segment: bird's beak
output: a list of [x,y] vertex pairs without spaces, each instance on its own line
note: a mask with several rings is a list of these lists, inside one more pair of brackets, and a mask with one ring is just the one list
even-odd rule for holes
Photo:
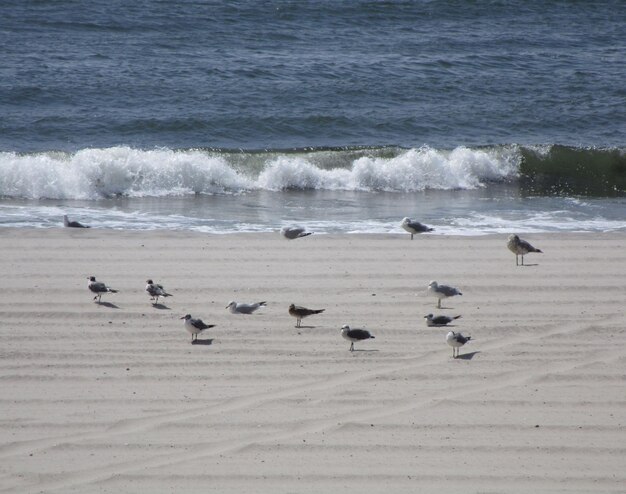
[[185,316],[184,316],[179,319],[185,319]]

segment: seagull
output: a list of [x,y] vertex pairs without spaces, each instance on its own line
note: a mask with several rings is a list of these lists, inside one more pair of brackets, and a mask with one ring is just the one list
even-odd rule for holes
[[438,298],[437,308],[441,308],[441,299],[446,298],[457,295],[463,295],[457,288],[445,285],[440,285],[435,281],[431,281],[428,288],[428,292],[429,294]]
[[446,336],[446,342],[452,347],[453,351],[453,358],[459,357],[459,348],[469,341],[471,340],[471,336],[466,337],[459,333],[455,333],[454,331],[450,331]]
[[401,225],[403,229],[404,229],[411,234],[411,240],[413,240],[414,234],[433,231],[433,229],[417,221],[414,221],[407,217],[405,217],[402,221]]
[[306,232],[305,228],[293,226],[289,227],[285,227],[281,228],[280,234],[287,239],[294,239],[304,237],[312,234],[314,232]]
[[368,339],[376,337],[372,335],[371,336],[370,332],[364,329],[350,329],[349,325],[344,325],[341,329],[341,336],[345,339],[351,342],[350,351],[354,351],[354,342]]
[[461,317],[460,315],[451,317],[443,315],[433,316],[433,314],[429,314],[425,316],[427,326],[432,327],[436,327],[445,326],[451,322]]
[[261,307],[266,305],[266,302],[261,302],[250,304],[240,303],[234,302],[236,301],[232,301],[225,307],[231,310],[229,311],[234,314],[251,314]]
[[208,325],[204,323],[201,319],[194,319],[189,313],[180,319],[184,319],[184,323],[185,327],[192,336],[191,344],[193,344],[197,339],[197,335],[203,331],[216,326],[214,324]]
[[159,297],[167,297],[172,295],[166,292],[163,286],[159,284],[155,284],[151,278],[146,281],[147,284],[145,290],[151,297],[154,301],[155,306],[158,302]]
[[507,248],[516,255],[516,267],[518,264],[518,256],[521,255],[521,265],[524,265],[524,255],[530,252],[542,253],[542,251],[533,247],[530,243],[524,240],[520,239],[518,235],[513,234],[508,237]]
[[301,323],[302,318],[312,315],[322,313],[326,309],[315,310],[306,308],[301,306],[297,306],[292,303],[289,307],[289,314],[297,319],[296,325],[295,327],[299,328]]
[[64,226],[66,227],[79,228],[90,228],[90,226],[84,225],[76,221],[71,221],[69,220],[67,215],[64,215],[63,218]]
[[97,282],[95,276],[91,276],[87,278],[89,281],[88,286],[89,290],[96,294],[94,300],[98,299],[97,302],[101,304],[101,295],[104,293],[117,293],[118,291],[107,286],[102,282]]

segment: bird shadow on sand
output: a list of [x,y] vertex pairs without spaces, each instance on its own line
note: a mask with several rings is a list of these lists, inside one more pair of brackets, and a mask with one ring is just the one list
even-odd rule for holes
[[110,308],[119,309],[120,307],[112,303],[108,302],[95,302],[100,306],[104,306]]
[[153,303],[152,306],[154,308],[162,310],[171,310],[169,307],[159,303]]
[[517,267],[535,267],[540,265],[537,263],[533,263],[531,264],[521,264]]
[[364,353],[379,352],[379,350],[377,349],[355,349],[350,353],[355,353],[359,352],[360,353]]
[[192,342],[193,345],[201,345],[208,346],[213,344],[214,339],[210,338],[211,339],[197,339],[193,341]]
[[474,352],[466,353],[458,355],[456,358],[456,360],[462,359],[463,360],[472,360],[475,355],[481,352],[477,351],[476,351]]
[[295,329],[312,329],[316,328],[316,326],[294,326]]

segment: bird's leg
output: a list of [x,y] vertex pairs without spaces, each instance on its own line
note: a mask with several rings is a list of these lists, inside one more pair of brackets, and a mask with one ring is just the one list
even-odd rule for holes
[[411,240],[413,240],[414,234],[411,234]]
[[517,253],[516,256],[516,266],[519,266],[518,255]]
[[521,257],[521,261],[522,261],[521,263],[523,267],[524,264],[524,256],[522,253]]
[[351,342],[350,352],[351,350],[351,352],[355,349],[353,348],[354,346],[354,342]]
[[441,298],[438,299],[438,303],[437,307],[440,308],[441,308]]

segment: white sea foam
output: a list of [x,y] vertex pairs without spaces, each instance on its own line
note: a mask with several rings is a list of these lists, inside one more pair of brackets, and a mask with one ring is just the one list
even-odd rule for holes
[[[314,162],[315,155],[306,153],[294,154],[270,155],[259,153],[245,166],[232,163],[232,154],[198,150],[176,151],[166,149],[154,150],[139,150],[127,147],[115,147],[104,149],[85,149],[72,154],[51,152],[47,153],[20,155],[13,153],[0,153],[0,196],[9,198],[94,200],[114,196],[137,197],[153,197],[234,192],[249,190],[270,190],[299,189],[408,192],[429,189],[471,189],[479,187],[490,181],[501,181],[515,177],[519,169],[519,154],[514,147],[479,150],[461,147],[448,152],[427,147],[404,151],[393,157],[362,156],[352,161],[349,167],[333,167],[332,157],[321,166]],[[337,151],[337,162],[341,162],[341,151]]]

